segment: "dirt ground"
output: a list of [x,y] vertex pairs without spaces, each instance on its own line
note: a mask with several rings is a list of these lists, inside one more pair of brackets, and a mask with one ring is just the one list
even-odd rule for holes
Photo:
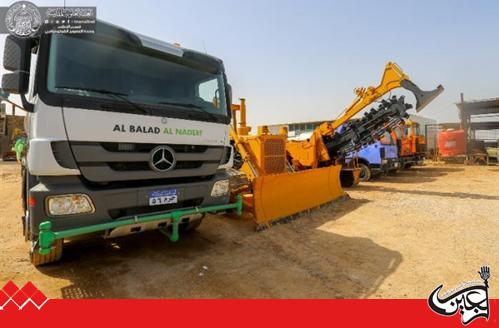
[[251,221],[212,216],[207,218],[199,229],[173,244],[157,231],[105,241],[99,240],[66,243],[62,262],[37,269],[30,265],[27,255],[28,244],[24,242],[21,231],[20,181],[18,164],[0,162],[0,238],[2,245],[0,256],[0,285],[11,279],[19,285],[31,280],[51,298],[222,298],[426,298],[433,288],[442,283],[445,290],[466,281],[478,279],[477,270],[486,263],[491,266],[490,297],[499,298],[499,224],[499,167],[471,167],[444,165],[430,165],[401,172],[348,190],[350,197],[303,215],[296,220],[261,232],[255,232]]

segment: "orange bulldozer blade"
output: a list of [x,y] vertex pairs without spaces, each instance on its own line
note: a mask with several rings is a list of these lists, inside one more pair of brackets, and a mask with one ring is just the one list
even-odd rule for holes
[[330,202],[344,195],[340,181],[340,175],[341,165],[330,165],[332,166],[322,168],[305,170],[296,172],[267,175],[255,178],[252,182],[253,193],[250,201],[245,204],[250,206],[256,223],[259,228],[268,226],[275,221]]

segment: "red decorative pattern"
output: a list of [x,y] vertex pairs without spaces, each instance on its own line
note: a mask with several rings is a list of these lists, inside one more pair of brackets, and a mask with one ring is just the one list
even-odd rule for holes
[[[343,299],[329,300],[325,299],[319,300],[304,299],[296,300],[254,299],[250,300],[234,299],[207,300],[197,299],[168,300],[150,299],[137,300],[131,299],[109,299],[105,300],[93,299],[52,299],[49,303],[47,298],[32,282],[19,289],[13,282],[9,282],[0,291],[0,327],[54,327],[64,322],[73,327],[135,327],[156,326],[166,318],[168,322],[167,326],[224,327],[301,327],[405,327],[463,327],[456,318],[436,315],[429,307],[427,299],[413,300],[409,299],[361,300]],[[499,305],[498,300],[490,299],[491,316],[488,321],[480,317],[468,326],[473,328],[498,326],[495,310]],[[24,304],[17,304],[25,300]]]
[[34,305],[38,310],[42,308],[49,299],[31,282],[26,283],[21,289],[13,282],[9,280],[0,291],[0,310],[7,310],[15,308],[21,310],[29,304]]

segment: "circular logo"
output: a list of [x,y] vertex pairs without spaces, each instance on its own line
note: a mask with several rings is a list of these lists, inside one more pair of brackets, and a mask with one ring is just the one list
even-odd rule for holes
[[164,146],[159,146],[154,148],[151,152],[149,164],[151,168],[155,171],[160,172],[166,172],[171,170],[175,167],[176,161],[174,150],[171,147],[162,145]]
[[40,13],[37,7],[33,3],[26,1],[21,1],[15,3],[11,5],[7,11],[5,18],[5,23],[9,33],[17,37],[26,38],[34,36],[38,31],[42,25],[42,21]]

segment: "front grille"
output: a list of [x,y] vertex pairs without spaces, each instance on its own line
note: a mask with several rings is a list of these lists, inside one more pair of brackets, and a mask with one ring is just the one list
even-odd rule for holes
[[285,142],[282,138],[270,139],[263,139],[264,158],[263,156],[264,165],[264,169],[267,174],[275,174],[284,172],[286,163]]
[[61,167],[71,169],[77,169],[77,165],[74,160],[70,147],[69,142],[65,141],[52,141],[51,144],[52,151],[54,155],[55,160]]
[[[99,143],[102,147],[108,151],[113,152],[145,152],[149,153],[155,147],[159,146],[159,144],[151,144],[129,143],[103,142]],[[168,145],[178,153],[202,153],[206,151],[209,146],[199,145]]]
[[85,179],[92,182],[103,182],[160,179],[169,179],[195,177],[211,176],[215,174],[222,159],[224,152],[224,146],[184,145],[167,145],[175,151],[176,165],[172,170],[165,172],[157,172],[149,166],[151,150],[160,145],[156,144],[97,142],[72,142],[71,145],[77,164]]
[[120,181],[98,182],[94,182],[81,177],[81,181],[88,189],[93,190],[108,190],[115,189],[134,188],[138,188],[170,185],[195,183],[208,181],[212,179],[212,174],[207,176],[186,177],[174,178],[159,179],[137,180],[124,180]]
[[223,165],[228,163],[230,159],[233,150],[232,146],[228,146],[224,147],[224,150],[221,163],[219,164]]
[[[106,164],[108,164],[110,168],[116,171],[139,171],[150,170],[149,162],[110,162]],[[186,169],[193,169],[201,167],[203,163],[202,161],[185,161],[183,162],[177,162],[175,166],[175,170]]]
[[283,140],[281,139],[267,139],[265,140],[264,141],[264,152],[266,155],[271,154],[277,155],[281,155],[285,154],[285,144]]

